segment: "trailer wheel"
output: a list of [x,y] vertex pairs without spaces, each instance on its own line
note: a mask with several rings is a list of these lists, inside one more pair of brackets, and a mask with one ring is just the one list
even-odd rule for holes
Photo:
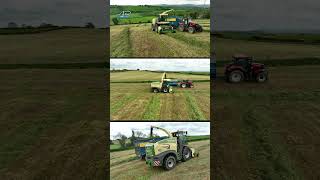
[[259,73],[258,73],[256,77],[256,81],[259,83],[263,83],[263,82],[267,81],[268,78],[266,73],[265,72],[261,72]]
[[191,148],[185,147],[184,146],[182,153],[182,161],[184,162],[189,160],[189,158],[190,160],[192,156],[191,152],[192,153],[190,149]]
[[164,159],[164,163],[163,165],[164,169],[169,170],[173,169],[176,165],[176,160],[174,156],[170,155]]

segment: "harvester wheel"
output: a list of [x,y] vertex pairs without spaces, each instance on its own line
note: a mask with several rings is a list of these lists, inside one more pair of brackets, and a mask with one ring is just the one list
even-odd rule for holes
[[262,83],[266,81],[267,81],[268,78],[266,73],[265,72],[262,72],[258,73],[258,74],[256,78],[256,80],[258,83]]
[[154,25],[152,23],[151,25],[151,30],[154,31],[155,31]]
[[195,28],[193,27],[189,27],[188,30],[189,33],[195,33]]
[[156,88],[154,88],[153,91],[154,93],[158,93],[160,91]]
[[186,88],[188,86],[186,84],[182,84],[181,86],[182,88]]
[[164,88],[163,91],[164,93],[168,93],[168,88]]
[[237,70],[233,71],[230,73],[228,79],[229,77],[229,82],[234,83],[238,83],[242,81],[243,81],[244,77],[244,75],[241,71]]
[[174,156],[170,155],[164,159],[164,163],[163,166],[166,170],[170,170],[174,168],[176,164],[176,160]]
[[192,154],[192,153],[190,149],[191,148],[185,147],[183,148],[182,157],[182,161],[184,162],[189,160],[190,158],[191,160]]

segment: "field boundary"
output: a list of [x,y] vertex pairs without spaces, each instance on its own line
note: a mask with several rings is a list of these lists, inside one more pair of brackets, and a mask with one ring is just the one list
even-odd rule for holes
[[108,68],[109,64],[106,62],[95,62],[91,63],[55,63],[45,64],[41,63],[35,64],[0,64],[0,69],[78,69],[97,68]]
[[[152,81],[148,80],[144,81],[110,81],[110,83],[149,83],[156,82],[156,80]],[[210,82],[210,80],[191,80],[194,82]]]
[[[271,59],[257,60],[254,62],[262,63],[266,65],[271,67],[282,66],[293,66],[310,65],[320,65],[320,58],[314,57],[310,57],[308,58],[304,58],[286,59]],[[230,63],[230,61],[228,61],[222,60],[224,61],[217,60],[216,65],[216,67],[224,67],[224,65]],[[230,59],[231,61],[231,56]]]

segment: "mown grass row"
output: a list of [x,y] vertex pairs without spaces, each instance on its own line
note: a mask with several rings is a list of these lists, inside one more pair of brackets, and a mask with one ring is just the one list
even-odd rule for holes
[[208,50],[210,50],[210,43],[197,40],[195,37],[187,37],[183,35],[183,33],[178,32],[176,33],[166,33],[165,35],[169,36],[175,39],[179,40],[188,44],[192,46],[198,47],[201,48]]
[[272,119],[267,112],[270,111],[267,106],[256,106],[250,109],[244,116],[243,119],[244,127],[242,131],[243,140],[246,142],[248,149],[248,156],[249,160],[254,168],[249,169],[250,177],[256,179],[301,179],[301,178],[294,167],[288,156],[288,153],[285,148],[272,131]]
[[131,28],[127,27],[123,29],[117,37],[113,37],[111,45],[110,57],[131,57],[133,52],[132,51],[132,44],[130,38],[130,33],[131,35],[130,29]]
[[123,98],[119,99],[115,104],[111,105],[111,114],[118,112],[121,108],[129,102],[134,100],[134,99],[138,97],[131,94],[126,94]]
[[205,116],[204,115],[201,110],[197,104],[196,100],[195,99],[191,94],[190,92],[186,91],[184,91],[184,94],[186,98],[188,109],[188,111],[190,119],[195,120],[206,120]]
[[159,95],[155,94],[156,95],[153,95],[147,106],[142,118],[144,120],[159,120],[160,118],[160,99]]

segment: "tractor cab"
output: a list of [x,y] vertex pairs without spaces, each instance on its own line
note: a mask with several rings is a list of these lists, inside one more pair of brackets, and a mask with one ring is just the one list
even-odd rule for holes
[[201,32],[203,31],[202,26],[194,22],[193,22],[191,18],[183,18],[181,22],[179,22],[179,26],[178,30],[181,31],[188,31],[190,33]]

